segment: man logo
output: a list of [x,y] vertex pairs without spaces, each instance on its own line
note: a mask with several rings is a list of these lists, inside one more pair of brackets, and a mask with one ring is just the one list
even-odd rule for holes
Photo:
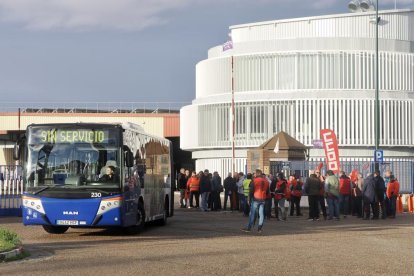
[[77,211],[63,211],[63,215],[79,215],[79,212]]

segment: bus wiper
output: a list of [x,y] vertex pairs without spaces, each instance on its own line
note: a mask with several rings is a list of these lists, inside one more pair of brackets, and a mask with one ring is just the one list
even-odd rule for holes
[[50,188],[51,187],[53,186],[47,186],[45,187],[40,189],[35,192],[33,192],[33,195],[36,195]]
[[86,187],[82,187],[81,190],[84,190],[97,192],[106,193],[107,191],[97,188],[93,187],[95,188]]
[[101,189],[94,187],[93,188],[89,187],[82,187],[81,190],[85,190],[89,192],[96,192],[104,194],[109,193],[107,194],[117,193],[116,189],[109,191]]

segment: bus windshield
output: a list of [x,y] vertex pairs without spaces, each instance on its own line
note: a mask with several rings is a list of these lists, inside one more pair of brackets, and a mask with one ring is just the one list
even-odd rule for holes
[[43,187],[46,189],[54,187],[80,189],[91,188],[116,188],[120,187],[120,151],[116,141],[116,135],[111,135],[110,131],[100,131],[72,129],[68,130],[56,129],[47,130],[43,129],[33,129],[29,134],[29,138],[27,152],[26,183],[26,189],[33,191]]

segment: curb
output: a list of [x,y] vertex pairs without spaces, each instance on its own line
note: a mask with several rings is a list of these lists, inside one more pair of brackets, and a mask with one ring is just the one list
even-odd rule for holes
[[3,262],[10,258],[12,258],[19,255],[23,253],[23,248],[24,247],[20,246],[19,247],[10,251],[6,252],[1,252],[0,255],[0,262]]

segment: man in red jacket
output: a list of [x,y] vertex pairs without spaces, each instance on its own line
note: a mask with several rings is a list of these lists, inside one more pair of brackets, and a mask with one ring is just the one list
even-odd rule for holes
[[[277,180],[275,190],[275,209],[276,219],[279,221],[286,221],[286,210],[285,206],[286,196],[285,192],[288,187],[288,184],[285,178],[283,173],[278,173],[277,176]],[[279,208],[281,212],[281,216],[279,218],[279,211],[278,213]]]
[[264,222],[264,213],[265,201],[269,192],[269,183],[263,174],[261,170],[257,169],[256,172],[256,176],[250,188],[249,198],[252,198],[250,212],[249,221],[247,227],[240,230],[246,232],[250,232],[255,220],[256,216],[256,210],[259,209],[259,219],[258,232],[261,233]]
[[396,212],[396,201],[398,194],[399,196],[399,191],[400,185],[396,178],[395,179],[394,175],[390,175],[390,181],[387,186],[387,189],[386,194],[389,201],[390,207],[390,218],[395,218]]
[[341,175],[339,180],[340,188],[339,186],[340,200],[340,207],[343,211],[344,218],[346,218],[349,212],[349,204],[352,187],[350,178],[346,175],[344,171],[339,172]]
[[302,188],[303,184],[300,179],[295,179],[297,178],[293,175],[292,174],[289,178],[289,188],[291,192],[290,205],[290,216],[293,216],[295,207],[296,205],[296,215],[298,216],[302,216],[300,207],[300,203],[302,194]]

